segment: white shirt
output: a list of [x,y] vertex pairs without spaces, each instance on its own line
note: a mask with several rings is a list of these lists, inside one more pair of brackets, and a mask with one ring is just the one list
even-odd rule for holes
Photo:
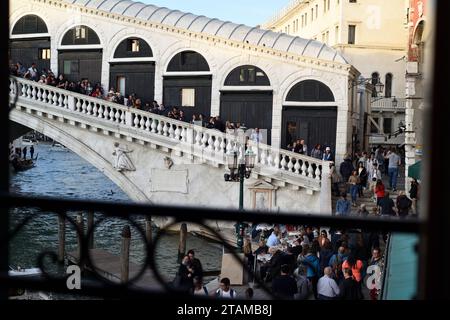
[[317,287],[318,294],[320,294],[324,296],[332,298],[338,296],[340,292],[340,290],[335,280],[325,275],[325,276],[321,277],[318,282]]
[[276,235],[272,232],[272,233],[269,237],[267,241],[267,246],[270,247],[278,246],[280,243],[280,241]]
[[263,137],[262,136],[261,132],[256,132],[256,131],[251,134],[251,140],[255,142],[262,142]]

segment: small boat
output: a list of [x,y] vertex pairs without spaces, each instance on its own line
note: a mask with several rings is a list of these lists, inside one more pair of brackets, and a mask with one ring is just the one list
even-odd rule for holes
[[26,278],[33,277],[40,277],[42,274],[42,272],[40,268],[30,268],[26,269],[18,267],[19,268],[16,268],[10,267],[10,270],[8,271],[8,275],[12,277],[18,277],[16,276],[24,277],[28,277]]
[[[29,291],[25,289],[21,288],[10,288],[9,293],[9,299],[18,300],[52,300],[52,296],[46,293],[42,292],[37,292]],[[19,267],[15,268],[10,266],[10,270],[8,272],[8,277],[18,277],[28,279],[34,279],[42,277],[42,273],[41,269],[37,268],[27,268],[29,269]]]
[[55,150],[65,151],[68,150],[67,147],[66,147],[62,144],[54,141],[52,144],[52,149]]

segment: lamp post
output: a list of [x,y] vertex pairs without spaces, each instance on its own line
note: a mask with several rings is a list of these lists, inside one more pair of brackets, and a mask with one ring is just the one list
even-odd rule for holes
[[[227,154],[227,163],[230,173],[223,174],[225,181],[230,182],[239,182],[240,186],[239,193],[239,210],[243,212],[244,194],[244,180],[250,178],[251,171],[254,167],[255,161],[255,155],[250,148],[248,149],[243,157],[239,158],[238,154],[235,150],[231,153]],[[237,242],[237,246],[240,251],[242,251],[244,233],[245,229],[248,225],[242,222],[238,222],[235,226],[236,228]]]

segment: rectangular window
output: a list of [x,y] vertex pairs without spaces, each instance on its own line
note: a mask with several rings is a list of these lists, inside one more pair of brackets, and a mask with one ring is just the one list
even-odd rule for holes
[[46,49],[39,49],[39,55],[38,55],[40,60],[49,60],[51,57],[51,50],[48,48],[44,48]]
[[327,31],[326,34],[326,42],[325,42],[328,46],[329,42],[329,31]]
[[128,39],[127,42],[127,51],[130,52],[139,52],[140,50],[140,43],[138,39]]
[[318,10],[318,5],[316,4],[315,8],[316,16],[316,20],[318,18],[318,14],[319,8]]
[[385,134],[391,134],[392,132],[392,118],[384,118],[383,121],[383,129]]
[[65,60],[63,64],[63,66],[64,74],[68,75],[73,74],[75,74],[79,72],[79,61],[77,60]]
[[312,8],[311,11],[311,23],[314,19],[314,8]]
[[[371,126],[370,133],[379,133],[377,128],[373,123],[371,120],[370,124],[371,122]],[[379,125],[379,118],[372,118],[377,125]]]
[[246,81],[246,77],[245,74],[246,70],[245,68],[241,68],[240,71],[240,76],[239,78],[240,82],[244,82]]
[[64,61],[64,71],[63,71],[65,75],[71,74],[71,62],[73,61]]
[[335,43],[339,43],[339,26],[336,26],[335,29]]
[[182,106],[185,107],[194,107],[195,105],[195,89],[193,88],[184,88],[181,90],[181,94]]
[[356,26],[354,25],[349,25],[348,28],[348,44],[355,44],[355,40]]
[[323,11],[325,14],[326,10],[326,1],[328,0],[323,0]]
[[349,0],[350,3],[357,3],[357,1],[355,0]]
[[307,24],[307,13],[305,13],[305,27]]
[[255,82],[256,78],[256,72],[255,68],[249,68],[248,71],[248,82]]
[[304,27],[304,15],[302,15],[301,18],[301,26]]
[[330,9],[330,0],[327,0],[327,11],[331,10]]
[[122,96],[125,96],[126,88],[125,90],[126,80],[125,76],[117,76],[116,86],[117,88],[117,92],[120,92]]
[[86,39],[86,28],[82,26],[77,26],[75,29],[75,39]]

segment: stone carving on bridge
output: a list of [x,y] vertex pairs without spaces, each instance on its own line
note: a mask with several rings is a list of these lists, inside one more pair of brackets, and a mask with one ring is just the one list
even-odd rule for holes
[[112,154],[114,157],[114,165],[113,165],[116,170],[120,172],[125,171],[135,171],[136,169],[135,167],[129,158],[127,154],[132,152],[132,150],[125,149],[121,148],[119,143],[115,141],[114,146],[115,148],[113,153]]

